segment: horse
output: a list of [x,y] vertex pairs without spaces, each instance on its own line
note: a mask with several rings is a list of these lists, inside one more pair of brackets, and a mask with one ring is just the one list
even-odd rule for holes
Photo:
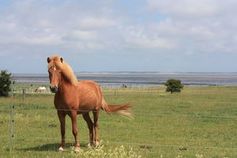
[[36,87],[35,92],[40,92],[38,93],[45,92],[46,92],[46,87],[42,86],[41,86],[37,88]]
[[[77,78],[69,64],[66,63],[62,57],[56,55],[56,56],[47,57],[49,79],[50,83],[50,89],[52,93],[55,93],[54,100],[54,104],[57,111],[58,118],[60,123],[61,137],[61,142],[58,150],[63,152],[65,145],[65,116],[67,115],[71,118],[72,126],[72,133],[74,137],[74,151],[80,151],[80,145],[79,140],[77,136],[78,132],[77,125],[77,115],[82,114],[83,118],[86,122],[89,130],[89,146],[95,147],[99,145],[98,124],[99,113],[100,109],[108,113],[117,113],[124,116],[131,117],[132,115],[130,111],[131,107],[129,104],[111,105],[107,104],[102,93],[101,87],[95,82],[90,80],[86,80],[78,81]],[[93,114],[93,121],[89,114],[91,111]]]

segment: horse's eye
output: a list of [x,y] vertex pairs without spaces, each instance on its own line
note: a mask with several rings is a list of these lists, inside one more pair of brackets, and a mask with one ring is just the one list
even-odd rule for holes
[[51,60],[48,56],[47,61],[49,64]]

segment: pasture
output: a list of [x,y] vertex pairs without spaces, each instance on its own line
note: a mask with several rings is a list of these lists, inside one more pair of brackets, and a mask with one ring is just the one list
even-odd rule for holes
[[[185,87],[181,94],[175,94],[165,93],[165,87],[136,89],[137,88],[104,89],[104,94],[108,103],[124,103],[129,102],[133,107],[134,119],[130,119],[116,115],[108,115],[101,110],[99,121],[99,127],[100,139],[103,140],[102,145],[99,149],[90,149],[87,147],[88,139],[88,129],[81,115],[78,116],[79,126],[79,136],[82,152],[80,153],[75,153],[70,149],[73,142],[73,137],[71,133],[71,122],[68,116],[66,122],[66,151],[62,153],[57,151],[60,140],[59,123],[53,103],[53,95],[49,94],[28,94],[23,98],[21,94],[17,94],[9,98],[0,98],[0,157],[94,157],[103,157],[106,153],[108,158],[110,154],[119,155],[124,154],[124,157],[136,157],[139,155],[142,157],[164,157],[192,157],[196,158],[213,157],[237,157],[237,87],[215,87]],[[14,118],[14,122],[10,122],[10,115]],[[11,105],[15,107],[13,111],[9,110]],[[11,132],[15,134],[11,139]]]

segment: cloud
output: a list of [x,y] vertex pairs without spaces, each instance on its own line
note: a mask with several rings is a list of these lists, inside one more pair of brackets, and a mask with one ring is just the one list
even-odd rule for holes
[[102,17],[98,17],[94,16],[96,17],[86,17],[82,19],[79,23],[79,27],[82,29],[88,29],[92,30],[99,29],[103,29],[111,27],[116,25],[116,21],[108,18]]
[[[192,0],[181,0],[175,1],[169,0],[165,1],[157,0],[147,0],[147,10],[140,11],[141,16],[135,16],[127,12],[122,13],[118,15],[117,10],[113,1],[100,3],[96,3],[97,7],[94,7],[85,2],[69,1],[56,3],[56,1],[47,2],[43,1],[28,0],[23,3],[14,0],[6,9],[2,11],[0,25],[0,44],[5,45],[13,43],[16,45],[33,46],[37,45],[48,49],[48,46],[71,49],[87,49],[95,52],[99,49],[127,50],[128,48],[139,49],[146,49],[147,51],[157,49],[157,52],[171,52],[173,51],[182,53],[187,50],[198,53],[203,52],[233,52],[237,49],[232,45],[236,43],[236,35],[234,34],[237,23],[233,16],[236,12],[233,6],[237,3],[232,0],[225,2],[214,0],[202,0],[198,1]],[[154,16],[162,16],[160,20],[152,19],[141,19],[141,17]],[[144,20],[138,24],[137,20]]]
[[124,41],[126,45],[125,47],[137,49],[173,49],[175,46],[171,39],[165,38],[156,33],[151,30],[148,31],[145,27],[138,25],[134,25],[136,26],[129,26],[120,30],[121,33],[123,37]]
[[192,18],[199,17],[204,17],[211,16],[215,15],[219,13],[220,6],[218,4],[216,0],[198,0],[200,1],[192,0],[179,0],[175,1],[169,0],[164,1],[160,0],[148,0],[148,5],[149,9],[153,10],[157,10],[162,13],[165,14],[173,16],[184,17],[188,17]]
[[77,30],[73,30],[71,31],[64,36],[62,38],[69,41],[73,41],[88,40],[96,40],[98,35],[97,34],[95,31],[91,31]]
[[233,6],[237,6],[237,1],[229,0],[231,1],[205,0],[196,1],[194,0],[181,0],[175,1],[169,0],[165,1],[157,0],[148,0],[148,8],[150,12],[154,14],[158,13],[164,16],[164,20],[159,21],[152,24],[148,24],[153,31],[161,35],[165,38],[170,39],[172,38],[177,43],[176,51],[181,53],[183,52],[192,50],[192,52],[199,53],[233,53],[237,52],[237,50],[234,43],[237,43],[236,38],[236,34],[233,28],[237,26],[236,20],[233,15],[237,13]]
[[[0,25],[0,44],[3,47],[8,47],[8,45],[13,44],[17,47],[29,47],[30,50],[32,46],[46,47],[44,48],[48,50],[48,46],[55,47],[65,48],[70,49],[89,49],[93,50],[102,49],[104,44],[107,40],[111,40],[106,38],[106,29],[116,26],[116,21],[104,13],[108,11],[103,5],[108,3],[100,3],[103,7],[97,7],[100,8],[96,10],[94,9],[89,13],[87,9],[91,7],[86,4],[75,1],[69,1],[65,2],[51,1],[52,2],[44,1],[28,0],[21,3],[17,1],[13,1],[5,10],[2,10]],[[102,14],[98,15],[99,10]],[[87,7],[86,10],[83,6]],[[102,38],[98,36],[104,36]],[[99,41],[103,39],[105,41]]]
[[237,12],[236,8],[237,4],[236,0],[221,1],[217,0],[179,0],[175,1],[171,0],[155,0],[139,1],[135,3],[129,2],[109,0],[93,1],[67,0],[69,1],[47,0],[26,0],[24,1],[12,1],[8,3],[3,7],[0,6],[0,56],[18,55],[19,54],[29,56],[45,56],[45,54],[67,52],[84,55],[88,53],[104,56],[110,55],[111,57],[122,54],[128,54],[132,56],[138,52],[142,54],[148,58],[153,59],[153,55],[164,56],[182,57],[206,54],[237,54],[237,32],[236,34],[237,22],[235,16]]

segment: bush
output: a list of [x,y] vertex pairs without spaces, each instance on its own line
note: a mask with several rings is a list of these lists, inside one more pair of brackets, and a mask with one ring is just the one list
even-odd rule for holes
[[171,92],[172,93],[177,92],[181,92],[181,89],[183,89],[183,85],[180,80],[172,79],[168,79],[170,80],[167,80],[165,84],[166,88],[166,92]]
[[5,70],[2,70],[0,73],[0,96],[9,96],[9,92],[11,91],[11,87],[10,87],[12,82],[11,81],[11,73],[9,73]]

